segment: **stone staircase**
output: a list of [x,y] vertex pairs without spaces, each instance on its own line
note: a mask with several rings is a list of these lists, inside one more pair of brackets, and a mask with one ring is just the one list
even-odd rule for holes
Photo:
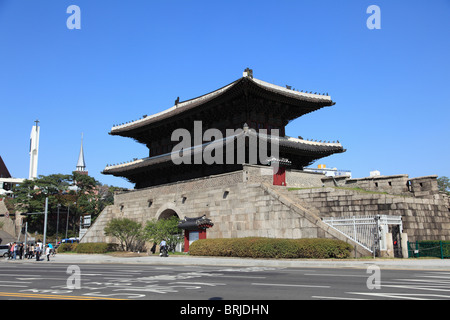
[[303,193],[293,190],[289,191],[287,187],[283,186],[274,186],[267,183],[262,183],[261,186],[266,192],[286,206],[288,206],[293,213],[298,214],[300,218],[306,219],[317,227],[322,232],[318,232],[321,237],[338,239],[348,243],[355,247],[358,256],[370,256],[372,253],[359,244],[327,224],[323,222],[320,216],[320,212],[318,209],[302,199],[299,195]]

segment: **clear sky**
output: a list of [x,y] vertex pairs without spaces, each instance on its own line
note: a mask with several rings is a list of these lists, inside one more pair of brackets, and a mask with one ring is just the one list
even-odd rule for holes
[[[41,127],[38,174],[69,173],[75,169],[79,153],[81,134],[84,133],[85,158],[89,174],[104,184],[133,187],[123,179],[100,174],[106,165],[148,156],[147,148],[128,138],[107,135],[112,126],[170,108],[178,96],[183,101],[215,90],[241,77],[244,68],[251,67],[256,78],[282,86],[290,85],[295,89],[328,93],[337,104],[292,121],[287,128],[286,135],[321,140],[339,140],[348,151],[319,160],[329,167],[351,170],[354,178],[369,176],[369,171],[378,170],[384,175],[408,174],[412,177],[434,174],[450,177],[450,125],[450,0],[417,1],[351,0],[344,1],[258,0],[223,1],[177,0],[166,1],[146,0],[121,1],[111,0],[48,0],[32,1],[0,0],[0,154],[13,177],[27,178],[29,166],[29,137],[34,120],[39,119]],[[381,29],[370,30],[365,23],[371,15],[365,12],[371,4],[381,8]],[[66,11],[71,4],[81,8],[81,29],[68,30],[66,20],[71,16]]]

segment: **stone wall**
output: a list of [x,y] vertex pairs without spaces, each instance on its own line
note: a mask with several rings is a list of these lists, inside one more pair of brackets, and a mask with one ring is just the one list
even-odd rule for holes
[[411,196],[399,196],[377,193],[368,193],[349,189],[325,188],[316,188],[318,189],[300,190],[289,191],[291,197],[294,197],[316,208],[319,212],[320,217],[334,217],[376,215],[395,215],[402,216],[404,232],[408,234],[409,241],[424,240],[450,240],[450,210],[448,196],[441,194],[434,195],[433,199],[417,198]]
[[[1,217],[0,218],[0,222],[4,223],[3,224],[2,231],[6,232],[8,234],[17,241],[17,237],[20,230],[20,226],[22,218],[20,215],[18,219],[17,220],[15,216],[5,217],[7,216],[6,215],[10,213],[5,203],[6,202],[1,199],[0,200],[0,214],[5,215],[5,216]],[[3,240],[5,240],[3,244],[6,243],[6,239]]]
[[322,187],[323,183],[322,178],[325,176],[321,173],[310,172],[295,170],[286,170],[286,186],[289,187],[307,188],[316,187]]
[[[374,215],[400,215],[403,219],[403,227],[410,241],[421,240],[450,240],[450,208],[448,196],[434,192],[433,177],[418,178],[409,184],[408,176],[382,177],[374,179],[349,179],[357,185],[380,190],[392,190],[405,195],[396,195],[373,192],[369,193],[347,188],[323,187],[329,179],[317,174],[298,171],[286,171],[287,187],[273,186],[271,172],[272,168],[249,165],[245,165],[241,171],[120,193],[115,195],[115,203],[104,210],[83,238],[81,242],[111,242],[115,240],[104,236],[103,229],[112,218],[126,217],[144,223],[149,220],[176,214],[180,218],[206,215],[215,225],[207,231],[207,238],[227,238],[252,236],[282,238],[335,238],[350,242],[351,241],[332,230],[320,220],[324,217],[332,217]],[[425,192],[421,198],[414,197],[415,192]],[[360,255],[368,254],[362,248],[357,248]],[[339,183],[346,186],[342,179],[334,179]],[[288,190],[294,186],[299,186],[299,190]],[[414,186],[414,191],[407,190]]]
[[386,192],[390,194],[402,195],[403,194],[409,194],[408,186],[407,184],[409,179],[408,175],[393,175],[389,176],[379,176],[371,177],[356,179],[347,179],[345,183],[345,187],[352,188],[360,188],[366,190],[380,192]]
[[410,178],[406,173],[401,175],[380,176],[352,179],[344,176],[342,177],[322,177],[323,186],[328,187],[339,186],[349,188],[357,188],[369,191],[380,192],[384,192],[395,195],[400,195],[413,196],[417,198],[433,198],[433,196],[439,193],[437,181],[437,175],[425,176],[424,177]]
[[[310,209],[295,202],[269,183],[263,182],[246,182],[256,180],[261,168],[249,167],[242,171],[208,178],[197,179],[173,184],[121,193],[115,196],[115,204],[106,208],[99,216],[83,238],[81,242],[115,242],[112,238],[105,237],[103,230],[107,223],[113,218],[126,217],[144,223],[151,219],[157,219],[168,214],[177,214],[179,218],[190,217],[196,217],[204,215],[214,223],[213,227],[207,230],[207,238],[227,238],[255,236],[260,237],[285,238],[337,238],[351,243],[351,241],[326,226],[315,213],[315,208]],[[268,177],[263,173],[259,178],[263,181]],[[368,254],[366,252],[359,250],[359,254]]]

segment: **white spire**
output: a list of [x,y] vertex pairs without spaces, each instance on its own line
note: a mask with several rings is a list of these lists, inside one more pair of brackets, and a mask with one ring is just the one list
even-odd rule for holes
[[76,171],[81,172],[85,172],[86,166],[84,158],[83,143],[83,132],[82,135],[81,140],[81,144],[80,151],[78,161],[76,167]]
[[28,179],[32,179],[37,178],[38,153],[39,149],[39,143],[40,127],[38,126],[39,120],[35,120],[36,125],[32,127],[31,133],[30,136],[30,150],[29,152],[30,156],[29,177]]

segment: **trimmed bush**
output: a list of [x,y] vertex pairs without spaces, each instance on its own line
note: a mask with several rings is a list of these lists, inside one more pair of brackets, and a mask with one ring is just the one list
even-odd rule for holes
[[76,252],[79,253],[88,253],[92,254],[96,253],[100,254],[109,252],[113,251],[117,251],[117,244],[107,243],[79,243],[76,248]]
[[77,248],[78,244],[79,243],[63,243],[57,248],[57,252],[59,253],[68,252],[75,252]]
[[282,239],[266,238],[251,237],[247,238],[200,239],[194,242],[189,247],[191,255],[202,256],[218,256],[239,257],[262,258],[314,258],[318,259],[335,258],[341,259],[350,257],[353,247],[349,244],[340,240],[328,239]]

